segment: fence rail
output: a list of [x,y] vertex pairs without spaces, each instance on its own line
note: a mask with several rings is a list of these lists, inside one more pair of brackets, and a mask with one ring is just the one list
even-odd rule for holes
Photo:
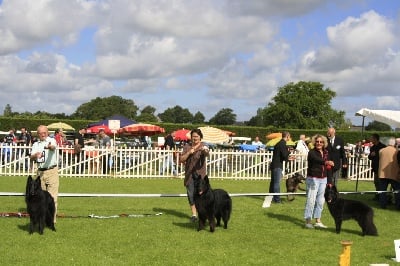
[[[75,154],[73,147],[59,147],[57,154],[58,167],[60,175],[67,177],[108,178],[151,178],[184,177],[184,166],[180,161],[180,151],[174,151],[155,149],[120,147],[115,147],[111,149],[85,148],[80,154]],[[223,149],[225,150],[211,150],[207,163],[207,171],[210,178],[243,179],[270,179],[270,171],[269,166],[272,156],[272,151],[263,151],[251,152]],[[29,158],[30,146],[6,146],[2,145],[0,152],[0,176],[23,176],[36,173],[36,165]],[[359,158],[349,157],[349,166],[345,174],[351,179],[366,180],[373,180],[370,161],[366,157]],[[296,159],[285,164],[284,176],[289,176],[296,172],[306,173],[307,164],[306,155],[293,153]]]

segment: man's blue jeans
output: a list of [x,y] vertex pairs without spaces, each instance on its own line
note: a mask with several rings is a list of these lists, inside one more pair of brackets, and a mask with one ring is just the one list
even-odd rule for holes
[[[273,168],[275,169],[271,169],[271,180],[269,189],[269,193],[280,193],[280,184],[282,176],[282,169],[280,168]],[[272,201],[275,202],[281,202],[280,196],[278,195],[274,195]]]

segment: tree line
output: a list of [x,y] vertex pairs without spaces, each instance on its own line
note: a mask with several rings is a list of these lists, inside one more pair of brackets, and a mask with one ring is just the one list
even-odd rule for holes
[[[313,129],[321,129],[329,127],[334,127],[338,129],[348,129],[351,125],[351,121],[345,119],[345,112],[340,110],[336,110],[332,108],[331,103],[337,93],[329,88],[325,88],[323,84],[319,82],[309,81],[300,81],[296,83],[292,82],[278,88],[277,93],[265,107],[259,108],[249,121],[243,121],[242,124],[249,126],[284,128]],[[150,105],[145,106],[141,111],[132,99],[125,99],[120,96],[115,95],[108,97],[98,97],[80,105],[72,114],[58,113],[54,114],[42,111],[38,111],[34,113],[26,112],[21,113],[13,112],[10,104],[6,104],[3,114],[4,117],[23,118],[48,119],[57,119],[100,120],[115,114],[120,114],[136,121],[154,123],[160,122],[167,123],[198,124],[227,125],[233,125],[238,123],[237,116],[231,108],[221,108],[209,121],[205,121],[205,116],[199,111],[192,113],[188,108],[184,108],[179,105],[168,108],[160,113],[156,114],[156,108]],[[374,130],[391,130],[390,126],[373,120],[373,123],[368,125],[365,129]]]

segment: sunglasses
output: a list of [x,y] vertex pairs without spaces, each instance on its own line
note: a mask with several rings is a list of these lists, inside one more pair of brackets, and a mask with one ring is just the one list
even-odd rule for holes
[[317,143],[322,143],[323,144],[325,142],[321,141],[317,140],[317,141],[314,142]]

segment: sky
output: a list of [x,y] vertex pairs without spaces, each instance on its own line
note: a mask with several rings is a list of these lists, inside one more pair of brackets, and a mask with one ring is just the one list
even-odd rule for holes
[[14,112],[45,112],[72,114],[80,105],[98,97],[120,96],[133,101],[141,109],[149,105],[156,108],[156,115],[178,105],[194,114],[200,110],[208,120],[223,108],[231,108],[239,121],[247,121],[256,114],[257,109],[266,107],[279,89],[290,82],[307,81],[318,81],[337,93],[331,104],[334,109],[344,111],[353,124],[361,126],[362,118],[354,115],[360,108],[399,110],[400,96],[400,1],[396,0],[145,0],[35,0],[0,0],[0,113],[8,103]]

